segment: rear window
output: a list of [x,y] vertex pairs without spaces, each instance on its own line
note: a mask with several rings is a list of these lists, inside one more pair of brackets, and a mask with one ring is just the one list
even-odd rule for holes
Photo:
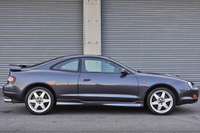
[[67,60],[58,64],[53,67],[53,69],[58,70],[69,71],[73,71],[74,72],[78,71],[78,69],[79,59],[77,58],[75,59]]
[[32,65],[24,66],[21,67],[26,68],[35,67],[46,63],[49,62],[56,60],[62,57],[58,57],[56,58],[55,58],[45,61]]

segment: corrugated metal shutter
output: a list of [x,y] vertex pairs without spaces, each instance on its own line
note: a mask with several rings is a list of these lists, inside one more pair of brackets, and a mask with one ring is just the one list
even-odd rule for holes
[[198,84],[200,83],[200,9],[200,0],[102,0],[102,55],[111,57],[135,69],[139,69],[145,71],[161,72],[179,75]]
[[4,83],[5,85],[8,74],[8,64],[12,63],[21,64],[33,64],[53,58],[58,56],[74,54],[83,54],[83,48],[82,43],[83,37],[82,30],[83,26],[83,22],[82,18],[83,14],[82,0],[0,0],[0,88]]

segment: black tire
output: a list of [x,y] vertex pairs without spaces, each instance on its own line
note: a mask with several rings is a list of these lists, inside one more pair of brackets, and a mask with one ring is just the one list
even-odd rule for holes
[[[146,104],[149,110],[153,113],[157,115],[165,115],[169,114],[174,110],[176,103],[176,99],[172,91],[168,89],[163,87],[158,87],[160,88],[157,88],[153,90],[149,93],[147,97]],[[162,94],[164,95],[164,100],[162,95]],[[164,94],[162,93],[165,92]],[[160,97],[157,97],[158,96]]]
[[[35,87],[28,91],[27,95],[26,93],[25,101],[25,105],[28,111],[32,113],[32,114],[41,115],[46,114],[51,111],[51,110],[53,107],[55,103],[55,100],[53,95],[51,91],[44,87]],[[35,95],[35,91],[37,95],[38,93],[38,97],[36,99]],[[42,92],[44,96],[42,98]],[[36,105],[37,103],[37,107],[35,110]],[[32,102],[33,101],[35,102]]]

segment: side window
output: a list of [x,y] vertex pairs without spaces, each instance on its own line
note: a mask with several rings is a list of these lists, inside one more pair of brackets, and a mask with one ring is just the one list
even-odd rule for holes
[[74,71],[74,72],[78,71],[78,65],[79,59],[70,59],[72,60],[68,60],[60,63],[54,66],[53,69],[58,70],[70,71]]
[[97,58],[83,58],[82,61],[82,72],[98,72],[102,73],[100,72],[105,73],[121,73],[122,68],[116,64],[106,60]]

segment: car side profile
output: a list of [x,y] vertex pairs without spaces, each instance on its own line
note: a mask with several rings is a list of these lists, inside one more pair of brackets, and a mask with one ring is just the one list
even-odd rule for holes
[[194,103],[198,101],[199,89],[194,84],[179,77],[166,74],[160,74],[147,72],[135,71],[116,61],[107,57],[91,55],[77,55],[73,56],[64,56],[31,66],[21,65],[10,65],[10,71],[7,84],[3,86],[4,102],[24,102],[28,111],[34,114],[46,114],[52,109],[54,105],[94,105],[115,106],[138,107],[147,106],[152,113],[160,115],[169,114],[174,109],[176,105],[180,105],[190,103]]

